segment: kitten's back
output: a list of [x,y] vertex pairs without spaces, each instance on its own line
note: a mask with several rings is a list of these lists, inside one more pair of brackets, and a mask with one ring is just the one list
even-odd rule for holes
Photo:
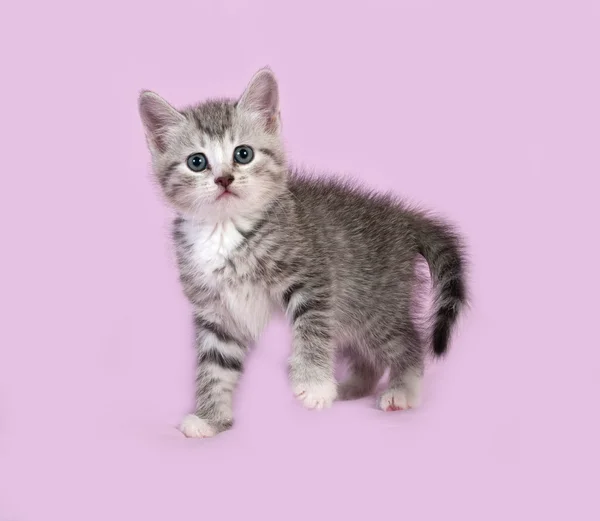
[[339,291],[343,294],[347,313],[355,314],[359,307],[381,312],[395,309],[399,313],[407,313],[416,283],[415,264],[418,255],[422,255],[428,263],[436,291],[435,310],[433,316],[432,350],[437,357],[445,354],[454,323],[467,300],[464,250],[460,236],[449,223],[410,206],[392,195],[380,194],[365,190],[349,182],[303,175],[296,173],[290,177],[289,186],[294,199],[302,232],[320,251],[313,261],[330,264],[323,267],[332,273]]

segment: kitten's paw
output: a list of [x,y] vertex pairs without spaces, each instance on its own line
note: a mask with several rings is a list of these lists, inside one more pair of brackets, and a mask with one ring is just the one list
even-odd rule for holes
[[408,371],[404,377],[402,388],[397,388],[389,389],[380,395],[378,403],[379,408],[385,411],[392,411],[403,410],[411,408],[417,408],[421,402],[421,398],[422,376],[415,371]]
[[381,394],[378,401],[378,407],[384,411],[395,411],[404,410],[417,407],[419,404],[419,396],[413,393],[408,393],[403,389],[390,389]]
[[293,390],[295,395],[303,404],[307,409],[322,409],[330,407],[337,396],[337,387],[335,382],[308,382],[295,385]]
[[180,425],[180,430],[186,437],[193,438],[205,438],[214,436],[218,431],[205,420],[193,414],[187,414],[184,418]]

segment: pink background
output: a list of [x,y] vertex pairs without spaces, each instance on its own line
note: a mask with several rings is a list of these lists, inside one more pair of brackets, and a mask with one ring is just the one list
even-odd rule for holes
[[[141,2],[25,2],[2,7],[1,157],[0,510],[0,521],[231,519],[303,520],[308,519],[598,519],[600,341],[598,333],[598,176],[600,172],[600,6],[595,1],[315,1]],[[271,64],[280,81],[285,136],[294,163],[356,176],[373,188],[391,189],[453,218],[469,237],[472,255],[473,308],[462,324],[448,359],[427,372],[424,406],[416,412],[386,414],[376,411],[373,400],[339,404],[321,414],[303,410],[291,394],[284,371],[291,338],[283,320],[275,319],[251,357],[236,402],[237,423],[234,430],[210,440],[185,440],[175,427],[192,405],[194,356],[188,308],[180,290],[168,239],[169,215],[149,180],[149,159],[135,105],[138,90],[150,87],[178,105],[209,97],[240,94],[254,70]]]

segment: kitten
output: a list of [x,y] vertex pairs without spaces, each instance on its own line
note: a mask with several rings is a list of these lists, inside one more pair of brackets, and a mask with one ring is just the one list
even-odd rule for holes
[[[293,326],[293,352],[290,362],[290,376],[293,392],[308,409],[328,408],[335,399],[353,399],[371,394],[386,368],[390,369],[389,384],[378,400],[378,406],[386,411],[417,407],[427,346],[435,357],[446,353],[451,331],[466,299],[463,250],[458,234],[448,225],[387,196],[376,195],[332,180],[308,178],[289,170],[281,138],[278,87],[273,73],[267,68],[257,72],[239,100],[212,100],[178,111],[157,95],[146,90],[139,98],[139,108],[153,162],[153,169],[167,202],[178,212],[172,228],[183,290],[192,305],[197,340],[196,411],[184,418],[180,428],[187,437],[210,437],[233,426],[232,397],[249,345],[258,338],[275,307],[284,309]],[[437,293],[431,331],[420,327],[413,317],[414,291],[418,281],[414,265],[421,254],[428,262]],[[334,376],[334,360],[337,353],[348,359],[352,373],[338,388]]]

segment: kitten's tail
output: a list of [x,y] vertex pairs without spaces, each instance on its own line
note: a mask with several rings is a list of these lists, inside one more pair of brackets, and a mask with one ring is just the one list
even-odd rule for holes
[[460,313],[467,302],[466,276],[465,272],[466,264],[463,245],[460,237],[450,225],[427,217],[418,221],[417,226],[417,240],[419,252],[428,262],[435,290],[435,310],[433,318],[432,349],[434,356],[440,357],[444,355],[447,350],[452,331]]

